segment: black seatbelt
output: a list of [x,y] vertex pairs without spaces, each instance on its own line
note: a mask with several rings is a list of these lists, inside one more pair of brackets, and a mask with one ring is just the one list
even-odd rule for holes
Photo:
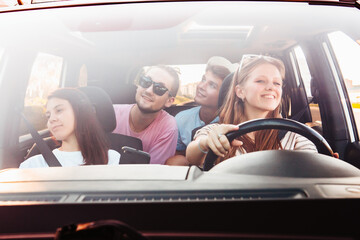
[[[303,109],[302,109],[289,119],[291,119],[296,121],[300,121],[299,120],[305,112],[311,103],[313,103],[313,99],[315,98],[313,98],[306,104],[308,105],[305,105]],[[285,135],[286,135],[287,131],[285,130],[279,130],[278,133],[279,140],[282,140]]]
[[37,146],[44,158],[49,167],[57,167],[62,166],[58,160],[49,147],[39,134],[37,131],[32,125],[26,118],[22,112],[20,112],[20,114],[24,121],[27,127]]

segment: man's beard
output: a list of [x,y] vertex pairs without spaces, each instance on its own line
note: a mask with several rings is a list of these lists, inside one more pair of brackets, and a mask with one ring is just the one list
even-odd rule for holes
[[140,111],[144,114],[151,114],[156,113],[163,109],[164,108],[156,109],[150,109],[144,108],[137,103],[137,105]]
[[153,114],[158,112],[163,109],[164,109],[165,106],[163,106],[157,109],[145,108],[140,104],[138,103],[141,103],[142,94],[143,94],[148,97],[151,98],[151,96],[149,96],[145,93],[137,93],[136,98],[136,103],[141,113],[146,114]]

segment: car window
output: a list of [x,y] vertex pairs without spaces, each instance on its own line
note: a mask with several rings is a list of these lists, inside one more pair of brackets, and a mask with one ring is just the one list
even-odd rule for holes
[[[0,46],[0,68],[5,66],[4,59],[4,51],[5,49]],[[2,79],[0,76],[0,85],[1,83],[1,79]],[[0,72],[4,72],[2,71],[0,70]]]
[[86,64],[83,64],[80,69],[79,74],[78,85],[76,86],[83,87],[87,86],[88,81],[88,77],[87,68]]
[[0,63],[1,61],[3,56],[4,50],[5,49],[0,47]]
[[201,80],[205,70],[206,64],[192,64],[190,65],[171,65],[174,67],[178,69],[179,69],[180,75],[180,85],[178,93],[176,97],[176,102],[175,100],[174,104],[179,104],[179,105],[188,103],[193,101],[196,93],[196,87]]
[[45,101],[49,93],[62,86],[61,77],[63,66],[63,58],[54,55],[43,53],[39,53],[36,57],[33,64],[28,85],[26,92],[25,102],[25,106],[31,106],[36,105],[40,106],[45,104]]
[[360,61],[360,43],[353,40],[348,36],[345,33],[337,31],[329,34],[329,38],[335,54],[339,64],[340,72],[344,81],[353,110],[353,112],[359,135],[360,127],[360,69],[358,64]]
[[307,124],[312,127],[316,126],[320,126],[322,125],[319,107],[318,103],[313,101],[312,96],[311,87],[311,83],[312,77],[309,68],[308,63],[302,48],[300,46],[296,46],[290,54],[292,65],[294,72],[296,81],[296,85],[299,89],[305,89],[304,93],[306,96],[310,111],[311,115],[311,121],[308,121]]
[[[298,46],[294,48],[294,50],[295,56],[297,61],[300,75],[305,88],[306,94],[308,98],[312,97],[310,86],[311,76],[306,58],[302,49],[300,46]],[[300,86],[300,83],[298,83],[298,86]]]
[[[63,60],[61,57],[49,54],[43,53],[38,53],[33,63],[28,84],[26,91],[26,95],[24,101],[24,108],[23,112],[28,121],[38,130],[43,130],[47,128],[46,125],[45,106],[47,97],[51,92],[60,87],[63,86],[63,82],[61,80],[61,76],[63,69]],[[22,123],[20,132],[20,136],[28,133],[27,127]]]

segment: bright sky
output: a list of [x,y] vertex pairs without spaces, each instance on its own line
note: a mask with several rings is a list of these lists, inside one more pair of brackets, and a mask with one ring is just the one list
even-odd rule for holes
[[335,50],[344,78],[349,79],[353,81],[353,85],[360,85],[360,45],[341,32],[335,32],[330,35],[331,42]]
[[193,65],[173,65],[173,67],[181,69],[180,70],[180,77],[181,85],[185,85],[189,83],[198,82],[202,79],[202,77],[205,72],[206,64],[197,64]]

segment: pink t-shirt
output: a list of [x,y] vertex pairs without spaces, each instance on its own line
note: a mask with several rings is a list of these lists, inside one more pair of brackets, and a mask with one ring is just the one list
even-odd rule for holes
[[161,110],[153,122],[143,131],[138,133],[131,130],[129,122],[129,116],[131,108],[135,105],[132,104],[115,104],[114,107],[116,118],[117,126],[113,132],[139,138],[142,140],[143,147],[143,151],[147,152],[151,155],[150,164],[164,164],[167,159],[175,154],[176,147],[178,135],[178,131],[175,118],[163,110]]

